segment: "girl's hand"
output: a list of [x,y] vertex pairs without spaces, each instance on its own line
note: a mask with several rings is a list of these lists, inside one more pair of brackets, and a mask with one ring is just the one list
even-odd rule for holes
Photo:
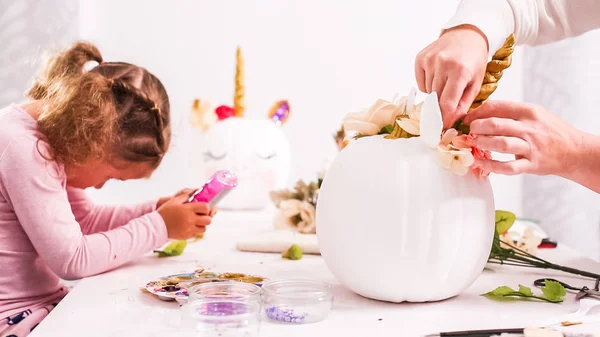
[[426,93],[437,92],[445,128],[451,127],[456,120],[465,114],[479,92],[485,73],[488,56],[488,42],[483,33],[475,27],[470,25],[461,25],[445,31],[439,38],[424,49],[417,56],[415,62],[415,74],[419,90]]
[[158,200],[157,205],[157,209],[161,207],[164,203],[170,200],[175,197],[182,195],[186,195],[188,198],[196,191],[195,189],[187,188],[185,189],[183,189],[178,192],[173,196],[163,197]]
[[584,134],[560,118],[550,113],[540,106],[518,102],[496,101],[489,101],[470,112],[464,119],[464,123],[470,125],[470,133],[476,136],[473,145],[486,150],[515,155],[515,160],[505,162],[490,160],[476,160],[474,165],[488,171],[508,175],[527,173],[539,175],[556,175],[571,179],[574,171],[578,170],[584,150],[583,144]]
[[211,211],[207,203],[198,202],[190,203],[186,203],[189,195],[182,193],[165,202],[158,210],[166,225],[169,239],[186,240],[205,232],[207,227],[212,221]]

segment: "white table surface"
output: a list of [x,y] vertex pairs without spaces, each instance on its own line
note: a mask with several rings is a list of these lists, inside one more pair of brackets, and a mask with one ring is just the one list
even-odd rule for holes
[[[525,268],[503,267],[486,270],[466,292],[452,299],[434,303],[409,303],[395,304],[375,301],[358,296],[337,282],[320,256],[306,256],[300,261],[283,260],[278,254],[248,253],[236,251],[235,244],[237,239],[272,229],[270,212],[251,212],[233,213],[221,212],[214,220],[203,240],[188,245],[182,256],[159,259],[151,254],[113,271],[81,280],[67,296],[33,332],[30,337],[59,336],[63,337],[100,336],[174,336],[183,337],[178,332],[182,311],[176,302],[164,302],[140,290],[146,283],[165,275],[192,271],[201,266],[219,271],[241,272],[266,276],[271,279],[294,278],[313,278],[334,284],[334,309],[326,321],[304,325],[284,325],[262,321],[261,336],[285,337],[306,336],[417,336],[444,331],[473,329],[518,328],[540,321],[576,311],[578,303],[570,293],[562,304],[516,301],[498,302],[479,295],[501,285],[516,287],[520,284],[530,286],[536,292],[541,292],[531,284],[536,278],[552,276],[573,284],[593,286],[592,282],[551,271]],[[552,261],[591,271],[600,272],[600,264],[579,256],[569,249],[559,245],[559,249],[543,250],[541,255]],[[600,330],[600,324],[591,323],[570,327],[568,331],[592,332]]]

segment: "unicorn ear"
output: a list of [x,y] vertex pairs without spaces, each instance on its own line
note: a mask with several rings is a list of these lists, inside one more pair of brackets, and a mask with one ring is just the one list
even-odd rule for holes
[[280,100],[273,105],[270,110],[268,114],[268,118],[278,125],[282,125],[286,122],[290,115],[290,106],[288,100]]
[[420,126],[421,140],[428,146],[435,149],[439,144],[443,129],[443,122],[436,92],[434,91],[425,98],[420,115]]
[[417,92],[416,88],[412,87],[407,97],[407,101],[406,105],[405,110],[406,113],[410,113],[413,109],[415,105],[416,98]]
[[195,99],[192,106],[190,117],[190,122],[193,128],[198,128],[203,131],[204,131],[211,127],[217,120],[217,115],[215,112],[215,103],[209,100],[205,100]]

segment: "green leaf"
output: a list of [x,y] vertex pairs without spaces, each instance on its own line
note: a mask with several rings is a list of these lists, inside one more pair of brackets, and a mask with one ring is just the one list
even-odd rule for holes
[[566,289],[558,282],[549,280],[545,280],[545,285],[541,289],[543,293],[545,298],[551,301],[555,302],[559,302],[563,300],[563,298],[566,294]]
[[495,215],[495,225],[497,233],[502,234],[506,233],[511,227],[514,223],[516,219],[516,215],[513,213],[508,211],[496,210]]
[[504,296],[515,292],[517,292],[511,288],[507,286],[501,286],[489,292],[484,295],[500,296]]
[[282,257],[287,259],[294,260],[299,260],[301,259],[303,255],[303,251],[302,250],[298,245],[294,244],[289,248],[289,249],[282,254]]
[[519,292],[527,296],[534,296],[534,295],[531,289],[528,287],[521,285],[519,285]]
[[457,120],[452,127],[458,131],[463,134],[469,134],[470,132],[470,126],[463,123],[463,118],[461,118]]
[[501,286],[490,292],[483,294],[482,295],[492,299],[520,298],[522,300],[527,300],[536,299],[554,303],[562,302],[563,298],[566,294],[566,290],[560,283],[546,280],[546,285],[542,289],[543,296],[535,295],[530,288],[519,284],[519,290],[517,291],[507,286]]
[[457,131],[461,132],[463,134],[469,134],[470,132],[470,126],[463,124],[459,126],[458,125]]
[[185,249],[187,245],[187,241],[185,240],[175,240],[177,241],[173,241],[166,246],[162,251],[158,251],[156,250],[153,252],[158,254],[158,257],[162,257],[177,256],[182,254]]
[[392,123],[391,125],[384,126],[379,132],[378,134],[380,135],[383,134],[390,134],[393,130],[394,127]]

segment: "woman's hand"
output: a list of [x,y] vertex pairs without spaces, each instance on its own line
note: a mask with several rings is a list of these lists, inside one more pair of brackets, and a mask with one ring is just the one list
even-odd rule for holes
[[540,175],[557,175],[573,180],[573,172],[577,172],[583,163],[581,159],[584,154],[584,133],[576,129],[565,121],[536,105],[518,102],[498,101],[489,101],[470,112],[464,119],[464,123],[470,125],[470,133],[476,136],[472,145],[487,150],[515,155],[515,160],[505,162],[490,160],[476,160],[475,166],[491,172],[509,175],[524,173]]
[[163,197],[158,200],[157,205],[157,209],[161,207],[164,203],[170,200],[175,197],[183,195],[185,195],[189,198],[196,190],[195,189],[187,188],[185,189],[183,189],[178,192],[173,196]]
[[424,49],[417,55],[415,65],[415,72],[419,90],[426,93],[437,92],[445,128],[451,127],[456,120],[465,114],[479,92],[484,77],[488,56],[488,42],[483,33],[475,27],[470,25],[461,25],[445,31],[439,38]]
[[164,221],[167,228],[169,239],[186,240],[194,237],[206,231],[206,227],[212,222],[212,214],[214,214],[207,203],[200,202],[186,203],[189,196],[184,193],[176,196],[165,202],[158,210]]

